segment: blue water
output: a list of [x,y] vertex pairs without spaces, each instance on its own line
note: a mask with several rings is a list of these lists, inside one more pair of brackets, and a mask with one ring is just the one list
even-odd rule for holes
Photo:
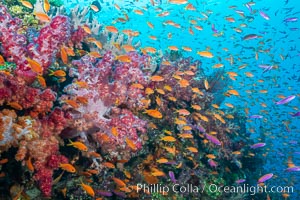
[[[174,45],[178,47],[187,46],[192,47],[192,52],[182,52],[185,57],[191,56],[195,59],[201,59],[206,75],[216,70],[211,67],[217,63],[223,63],[225,70],[238,73],[236,80],[230,85],[240,93],[239,97],[233,96],[226,98],[221,107],[226,109],[225,102],[233,103],[234,107],[245,114],[244,107],[249,109],[249,115],[263,115],[262,119],[247,121],[247,132],[238,134],[251,134],[251,138],[258,142],[262,141],[268,143],[263,151],[266,159],[261,166],[262,173],[274,173],[275,177],[269,181],[271,185],[281,186],[292,185],[296,188],[300,188],[300,177],[298,172],[288,173],[283,170],[287,168],[287,160],[290,155],[295,165],[300,165],[300,154],[299,139],[300,132],[299,117],[292,118],[290,113],[296,113],[299,108],[300,83],[300,46],[300,29],[300,21],[284,23],[285,18],[300,17],[300,2],[296,0],[278,1],[265,0],[261,1],[254,1],[255,5],[251,6],[253,10],[252,14],[246,6],[247,1],[206,1],[188,0],[195,6],[196,11],[184,10],[186,5],[173,5],[164,0],[154,6],[148,1],[114,1],[110,3],[104,3],[101,11],[94,15],[103,26],[108,25],[117,18],[123,16],[121,11],[116,10],[113,4],[117,4],[129,15],[129,21],[123,24],[119,23],[113,24],[120,29],[132,29],[140,32],[140,36],[135,38],[134,42],[141,41],[142,47],[152,46],[164,52],[168,50],[168,46]],[[289,96],[296,95],[296,99],[285,105],[276,105],[275,102],[280,100],[277,95]],[[214,54],[214,58],[210,59],[200,57],[196,52],[208,49]],[[262,64],[276,65],[277,67],[263,74],[263,69],[258,66]],[[179,24],[182,28],[178,28],[168,25],[162,25],[165,20],[171,20]],[[241,40],[247,34],[258,34],[261,38],[250,40]],[[193,25],[188,22],[193,19],[197,20],[197,24],[203,27],[202,31],[196,30]],[[213,36],[212,24],[223,35],[219,37]],[[163,11],[169,11],[171,15],[164,17],[156,17]],[[138,15],[133,12],[136,8],[143,11],[145,15]],[[270,19],[266,20],[260,15],[259,11],[266,13]],[[300,197],[299,190],[291,196],[294,200]],[[232,23],[227,21],[225,17],[231,17],[236,20]],[[244,72],[250,72],[255,76],[251,78],[246,76]],[[158,37],[156,41],[149,39],[149,34]],[[152,30],[147,24],[147,20],[156,27]],[[188,28],[193,27],[194,35],[189,34]],[[234,62],[231,66],[228,60],[232,55]],[[243,32],[237,33],[233,28],[240,28]],[[239,15],[236,10],[244,12],[244,17]],[[82,2],[81,5],[88,6],[89,2]],[[237,68],[244,64],[248,65],[242,69]],[[248,27],[239,27],[243,22]],[[260,93],[259,90],[267,90],[267,93]],[[255,52],[258,52],[258,59],[255,59]],[[172,33],[172,38],[168,38],[168,33]],[[227,53],[222,48],[228,48]],[[237,8],[228,8],[235,5]],[[209,18],[204,18],[205,13]],[[257,82],[261,79],[265,82]],[[261,50],[269,52],[259,52]]]

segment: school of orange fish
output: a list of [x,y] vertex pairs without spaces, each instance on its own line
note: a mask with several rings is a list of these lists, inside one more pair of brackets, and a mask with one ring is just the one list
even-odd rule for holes
[[[165,2],[152,0],[140,6],[135,6],[139,1],[120,3],[107,3],[107,7],[114,12],[112,24],[104,24],[101,30],[107,34],[108,40],[115,35],[123,35],[136,41],[141,40],[141,46],[112,41],[117,53],[113,55],[113,61],[124,65],[134,63],[132,52],[148,57],[148,64],[153,59],[159,62],[149,78],[149,83],[132,82],[129,86],[145,95],[140,102],[142,106],[134,109],[133,113],[147,121],[147,134],[142,137],[144,148],[140,149],[132,138],[125,137],[124,145],[130,153],[129,157],[106,155],[94,145],[86,143],[79,138],[65,141],[64,149],[76,148],[69,158],[70,163],[59,163],[60,170],[52,182],[56,192],[60,192],[61,198],[82,197],[82,192],[75,193],[74,188],[62,187],[61,182],[65,183],[72,179],[90,199],[108,199],[114,196],[121,198],[151,198],[151,193],[137,191],[136,183],[157,184],[161,183],[169,185],[176,183],[202,185],[206,183],[220,183],[219,178],[229,185],[244,183],[266,185],[271,181],[275,184],[297,185],[297,172],[300,171],[298,141],[299,100],[300,94],[296,71],[300,64],[289,64],[300,56],[293,39],[289,44],[290,51],[283,48],[279,49],[274,48],[277,41],[269,36],[268,31],[274,31],[268,22],[279,16],[285,16],[281,21],[292,31],[299,32],[294,23],[297,23],[299,13],[291,8],[289,14],[285,14],[290,2],[272,13],[262,1],[238,2],[234,5],[226,6],[226,17],[220,12],[214,11],[214,6],[218,6],[219,2],[207,1],[169,0]],[[61,63],[72,69],[71,61],[85,56],[95,59],[102,59],[108,50],[104,46],[105,41],[100,41],[93,33],[91,24],[86,23],[81,26],[87,36],[84,41],[91,46],[97,46],[92,51],[75,48],[66,44],[62,45],[58,53],[56,64]],[[35,75],[39,88],[48,88],[49,77],[61,84],[68,82],[69,68],[46,69],[39,63],[29,57],[25,59]],[[61,97],[58,103],[79,112],[90,103],[88,95],[78,96],[74,99]],[[188,194],[160,193],[172,199],[187,198],[199,198],[214,199],[227,198],[222,194]],[[120,127],[113,126],[105,133],[97,135],[101,145],[111,145],[111,137],[116,138],[120,136]],[[42,3],[44,12],[33,11],[34,16],[42,23],[51,23],[51,18],[47,13],[53,9],[47,0]],[[94,81],[73,79],[72,85],[80,91],[89,90]],[[101,7],[94,3],[89,5],[90,16],[101,21]],[[20,112],[25,108],[16,101],[6,102],[6,106]],[[17,194],[11,195],[15,198],[29,199],[24,188],[16,188]],[[32,174],[35,169],[31,156],[23,163]],[[22,6],[34,10],[35,6],[28,1],[19,1]],[[113,105],[120,109],[124,103],[121,99],[115,98]],[[283,192],[274,195],[274,199],[280,197],[288,199],[291,194]],[[272,199],[272,194],[258,194],[257,199]],[[13,70],[0,70],[4,77],[13,75]],[[268,163],[275,160],[282,163],[281,169]],[[0,166],[5,165],[10,160],[1,157]],[[5,64],[7,58],[0,55],[0,66]],[[86,169],[82,167],[87,165],[81,163],[87,160],[93,161]],[[251,24],[260,24],[263,31]],[[94,161],[99,159],[100,167],[96,166]],[[288,78],[282,81],[283,74],[287,74]],[[263,163],[273,167],[262,167]],[[279,33],[285,37],[289,33]],[[1,178],[5,176],[5,172],[1,172]],[[277,144],[274,140],[283,141]],[[282,63],[291,65],[285,67]],[[294,195],[299,195],[297,189]],[[147,37],[148,42],[142,41]]]

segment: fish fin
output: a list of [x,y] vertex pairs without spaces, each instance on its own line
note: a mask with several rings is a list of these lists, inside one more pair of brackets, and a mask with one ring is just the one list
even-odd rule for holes
[[70,143],[65,146],[72,146],[73,144],[72,140],[70,138],[69,141]]

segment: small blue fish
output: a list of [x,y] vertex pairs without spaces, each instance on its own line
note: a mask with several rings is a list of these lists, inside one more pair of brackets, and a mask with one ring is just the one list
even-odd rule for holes
[[250,146],[251,149],[256,149],[262,147],[263,147],[267,144],[265,143],[257,143],[255,144]]
[[283,20],[285,23],[288,22],[294,22],[298,21],[298,18],[296,17],[290,17],[292,18],[287,18]]
[[237,165],[236,166],[241,169],[242,168],[242,164],[239,160],[235,159],[234,160],[233,162]]
[[296,96],[294,95],[290,95],[292,96],[289,96],[275,103],[277,105],[285,104],[293,100],[293,98],[294,100]]
[[173,171],[169,171],[169,176],[172,182],[175,183],[176,183],[177,179],[176,181],[174,173]]
[[262,11],[259,11],[259,13],[264,19],[269,20],[270,20],[270,18],[267,14]]
[[218,138],[215,137],[209,134],[207,134],[205,133],[206,138],[213,143],[217,145],[221,145],[221,143]]
[[270,174],[266,174],[258,179],[258,183],[262,183],[272,178],[273,177],[273,173],[268,173]]
[[217,164],[214,160],[210,159],[209,158],[208,163],[210,166],[211,167],[215,167],[213,168],[217,167]]
[[238,179],[240,180],[236,180],[235,183],[239,184],[242,183],[243,183],[247,180],[243,179]]
[[249,34],[245,36],[241,39],[244,40],[250,40],[258,38],[259,36],[255,34]]
[[248,3],[245,4],[245,5],[248,9],[250,12],[251,14],[252,12],[252,8],[250,4]]
[[216,33],[218,33],[218,30],[216,29],[214,24],[212,24],[212,28],[211,26],[213,32]]
[[266,72],[270,71],[273,67],[273,65],[259,65],[259,67],[264,69],[263,74]]
[[113,193],[109,191],[97,190],[96,189],[96,194],[102,196],[108,197],[113,196]]
[[294,166],[296,167],[290,167],[284,170],[287,172],[291,172],[300,171],[300,167],[298,166]]
[[298,112],[294,114],[291,114],[292,117],[296,117],[300,116],[300,112]]
[[248,117],[251,119],[260,119],[264,117],[261,115],[252,115]]

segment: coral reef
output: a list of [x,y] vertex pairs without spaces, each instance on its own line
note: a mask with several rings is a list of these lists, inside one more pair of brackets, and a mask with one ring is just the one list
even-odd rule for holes
[[[198,193],[190,194],[184,191],[181,195],[173,194],[138,192],[134,186],[138,183],[153,184],[163,183],[170,186],[176,182],[201,186],[211,183],[230,184],[256,170],[243,164],[250,162],[255,163],[256,158],[242,159],[241,154],[250,154],[252,150],[244,146],[249,139],[246,135],[236,134],[240,130],[245,130],[245,119],[238,112],[218,108],[224,99],[220,97],[227,81],[222,80],[223,70],[207,77],[202,68],[201,61],[182,57],[182,52],[171,52],[163,55],[155,50],[138,49],[140,42],[133,44],[133,38],[140,33],[131,31],[115,33],[93,21],[88,21],[83,17],[91,10],[75,8],[69,16],[57,15],[60,11],[51,10],[53,15],[49,23],[38,22],[22,7],[10,5],[9,9],[0,5],[0,53],[4,63],[0,68],[0,157],[11,161],[3,164],[0,170],[11,175],[6,165],[18,165],[22,180],[16,185],[9,183],[12,189],[11,197],[27,196],[30,188],[38,187],[44,197],[57,199],[70,198],[77,199],[98,196],[128,198],[153,198],[168,199],[172,196],[179,199],[192,198],[200,198],[221,199],[227,197],[222,193],[212,193],[205,189],[203,194]],[[41,9],[42,1],[35,2],[35,10]],[[61,5],[60,1],[50,1],[50,4]]]

